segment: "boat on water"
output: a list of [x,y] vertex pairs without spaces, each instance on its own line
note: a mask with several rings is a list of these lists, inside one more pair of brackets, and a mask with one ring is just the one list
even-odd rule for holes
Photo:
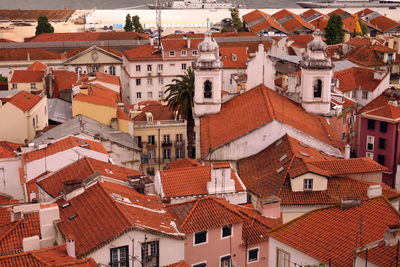
[[[161,3],[160,6],[161,9],[228,9],[238,7],[244,7],[242,6],[233,4],[233,3],[227,0],[222,1],[212,0],[175,0],[173,1],[169,1],[165,3]],[[158,5],[149,3],[148,2],[147,7],[151,9],[156,9]]]
[[372,1],[364,0],[329,0],[327,1],[305,1],[297,2],[298,5],[304,8],[361,8],[366,7],[377,8],[381,7],[382,8],[393,8],[400,7],[400,1],[392,0],[370,0]]

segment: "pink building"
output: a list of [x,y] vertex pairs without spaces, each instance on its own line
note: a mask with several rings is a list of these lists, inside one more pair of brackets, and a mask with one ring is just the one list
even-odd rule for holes
[[224,267],[237,266],[267,266],[268,250],[268,239],[267,234],[270,229],[280,224],[280,218],[264,217],[252,208],[230,204],[225,200],[214,197],[208,197],[169,206],[168,211],[173,215],[180,230],[186,234],[185,247],[185,260],[190,266],[195,267],[218,266]]

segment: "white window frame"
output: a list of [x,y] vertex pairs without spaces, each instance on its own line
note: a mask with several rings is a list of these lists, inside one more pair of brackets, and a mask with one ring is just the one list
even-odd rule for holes
[[[208,230],[203,230],[205,231],[200,231],[193,233],[193,246],[198,246],[203,245],[208,243],[208,238],[209,240],[208,235]],[[195,242],[196,240],[195,235],[196,237],[196,233],[200,233],[201,232],[206,232],[206,241],[201,243],[196,244]]]
[[188,69],[187,68],[187,63],[182,63],[181,65],[181,69],[184,70]]
[[17,89],[17,83],[12,83],[12,89]]
[[37,89],[36,84],[37,83],[31,83],[30,86],[31,89]]
[[230,256],[230,267],[233,267],[232,260],[232,255],[230,254],[225,254],[227,255],[223,255],[219,257],[219,267],[223,267],[222,264],[222,258],[229,256]]
[[153,92],[147,92],[147,95],[148,99],[152,99],[153,97]]
[[[305,178],[303,181],[303,190],[306,191],[312,191],[313,189],[313,179],[311,178]],[[309,182],[311,183],[308,183]],[[309,188],[310,187],[312,188]]]
[[136,97],[137,99],[141,99],[142,97],[141,92],[137,92]]
[[[260,247],[254,247],[252,248],[248,248],[247,253],[247,264],[251,264],[254,263],[259,262],[260,256]],[[249,252],[253,250],[257,250],[256,249],[258,250],[257,257],[257,259],[253,261],[249,261]]]
[[[290,253],[280,248],[277,248],[276,251],[276,266],[279,267],[281,266],[286,267],[290,267],[290,260],[291,256]],[[288,262],[283,262],[283,265],[279,265],[279,261],[278,263],[279,257],[279,252],[283,252],[282,253],[287,255],[288,257]]]
[[141,79],[140,78],[136,78],[135,80],[136,86],[141,86]]
[[163,83],[164,85],[164,78],[163,77],[159,77],[158,79],[158,83],[162,85]]
[[152,71],[152,66],[153,65],[149,64],[147,66],[147,71],[150,72]]
[[163,64],[158,64],[157,67],[158,72],[159,71],[163,71]]
[[141,65],[136,65],[135,68],[136,72],[141,72]]
[[176,51],[172,50],[170,51],[169,52],[169,56],[171,57],[175,57],[175,52]]
[[110,75],[114,75],[115,77],[116,73],[116,67],[114,66],[109,66],[109,73]]
[[[221,236],[220,234],[221,238],[222,239],[231,238],[233,235],[233,225],[225,225],[221,227]],[[231,228],[231,234],[228,236],[223,237],[223,227],[224,227],[226,226],[230,226]]]
[[365,100],[369,99],[368,98],[369,92],[368,91],[364,91],[363,89],[362,93],[362,97],[361,98]]
[[147,78],[147,85],[153,85],[153,79],[151,78]]
[[129,246],[122,246],[118,247],[114,247],[110,248],[110,253],[111,259],[110,257],[110,262],[112,262],[112,252],[113,250],[117,252],[117,263],[119,267],[120,265],[120,261],[121,253],[120,253],[122,249],[124,249],[126,254],[126,260],[124,262],[129,264],[130,259],[129,258]]
[[374,157],[374,153],[370,152],[366,152],[366,157],[373,159]]
[[182,50],[181,52],[181,56],[187,56],[187,51],[186,50]]
[[[375,137],[373,136],[367,136],[366,143],[366,150],[369,151],[374,151],[374,143]],[[372,144],[372,150],[368,149],[368,145],[371,144]],[[370,139],[373,141],[369,142],[369,140]]]
[[197,266],[201,264],[206,264],[207,267],[207,261],[201,261],[203,262],[198,262],[191,265],[193,267],[195,267],[197,264]]
[[192,50],[192,54],[193,56],[197,56],[198,55],[198,51],[196,50]]

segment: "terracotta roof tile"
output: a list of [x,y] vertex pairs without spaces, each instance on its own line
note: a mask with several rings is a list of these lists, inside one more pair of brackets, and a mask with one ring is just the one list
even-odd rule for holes
[[379,16],[375,18],[370,20],[369,22],[373,25],[377,26],[379,28],[384,32],[390,31],[391,30],[399,26],[399,23],[385,16]]
[[133,119],[135,121],[146,121],[146,113],[151,113],[153,117],[153,121],[172,120],[174,120],[174,116],[173,113],[168,106],[160,104],[150,104],[142,109],[142,112]]
[[15,41],[3,38],[0,38],[0,43],[17,43]]
[[[68,58],[70,58],[86,50],[92,48],[90,47],[81,47],[77,48],[70,50],[65,53],[65,57]],[[122,57],[122,52],[118,50],[110,48],[111,47],[101,46],[96,47],[99,48],[110,53],[116,55],[114,56]]]
[[186,167],[199,166],[203,165],[202,162],[198,161],[198,160],[185,157],[185,158],[176,161],[170,162],[168,162],[167,165],[169,169],[186,168]]
[[24,60],[57,60],[62,58],[62,55],[57,53],[52,52],[44,49],[36,48],[21,48],[17,49],[0,49],[0,61],[8,61],[19,60],[17,61]]
[[[272,15],[283,28],[289,33],[293,33],[299,30],[303,27],[309,30],[313,30],[314,26],[303,19],[303,18],[296,14],[288,10],[284,9],[282,9]],[[280,20],[284,20],[285,21],[280,23]]]
[[[202,157],[206,156],[209,151],[224,145],[273,120],[276,120],[284,123],[326,143],[334,146],[338,146],[339,141],[332,138],[329,133],[334,132],[322,117],[305,112],[301,106],[270,89],[260,85],[222,104],[222,105],[219,113],[200,118],[201,136],[201,153]],[[224,125],[224,127],[219,126]]]
[[23,145],[6,141],[0,141],[0,158],[13,158],[17,156],[15,152],[13,151],[15,151]]
[[148,35],[135,32],[71,32],[67,33],[43,33],[39,35],[33,37],[25,41],[30,42],[67,42],[88,41],[97,41],[120,40],[140,40],[149,39]]
[[[207,183],[211,180],[211,165],[206,165],[202,166],[198,166],[182,168],[173,169],[160,171],[161,183],[163,188],[162,189],[165,197],[169,198],[170,197],[191,196],[196,195],[208,195],[207,187]],[[243,191],[245,190],[242,185],[239,178],[233,170],[231,170],[231,179],[233,179],[235,183],[235,191]]]
[[182,260],[182,261],[175,263],[167,265],[162,266],[164,267],[190,267],[190,265],[186,263],[186,262]]
[[[198,39],[189,38],[190,40],[190,48],[187,47],[187,39],[174,39],[176,40],[170,39],[163,39],[162,42],[162,47],[165,51],[174,50],[197,50],[198,46],[199,43],[202,42],[204,37],[202,37]],[[188,57],[191,57],[192,55],[193,54],[188,54]]]
[[69,89],[72,90],[73,85],[77,82],[78,78],[78,74],[72,71],[62,70],[53,70],[54,80],[53,96],[55,97],[59,97],[59,94],[61,90]]
[[[353,263],[354,249],[371,242],[382,238],[384,230],[391,224],[398,224],[400,217],[398,213],[383,197],[379,197],[362,202],[361,206],[343,210],[338,206],[329,207],[316,210],[309,212],[277,228],[270,233],[271,237],[293,248],[306,254],[320,262],[329,263],[333,266],[351,266]],[[362,239],[360,239],[358,234],[360,230],[360,219],[362,222]]]
[[396,256],[398,253],[398,249],[397,245],[390,246],[386,245],[384,241],[381,241],[377,244],[378,245],[368,249],[368,252],[364,251],[357,253],[357,256],[365,260],[367,258],[368,262],[372,263],[377,266],[395,266],[400,266],[400,263],[396,264],[395,262],[396,258]]
[[43,98],[37,95],[34,95],[25,91],[21,91],[12,97],[7,103],[13,104],[15,106],[24,112],[31,110],[34,106],[35,107],[42,99]]
[[133,121],[132,120],[121,108],[118,108],[117,111],[117,118],[120,119],[129,121]]
[[12,75],[11,79],[10,79],[9,83],[30,83],[43,82],[45,72],[40,70],[15,70]]
[[32,201],[34,199],[32,198],[31,200],[31,194],[34,193],[36,194],[36,200],[38,200],[37,196],[38,198],[39,194],[38,196],[39,191],[36,182],[43,177],[50,173],[49,171],[45,171],[45,172],[32,179],[25,183],[26,187],[27,197],[28,201]]
[[223,68],[232,68],[236,69],[239,68],[243,68],[243,69],[247,67],[247,61],[249,57],[246,47],[221,47],[220,50],[221,60],[223,63]]
[[61,245],[27,252],[22,252],[17,254],[6,256],[0,257],[0,266],[23,266],[40,267],[55,266],[60,267],[64,266],[95,267],[98,265],[96,263],[92,258],[78,259],[68,256],[66,249],[66,244]]
[[95,81],[99,82],[103,82],[119,86],[121,86],[121,85],[120,81],[119,76],[109,74],[101,72],[95,72],[96,77],[95,78],[95,79],[89,81],[91,82]]
[[[224,47],[232,47],[234,44],[234,47],[243,47],[247,48],[248,55],[254,53],[258,51],[258,47],[260,43],[259,41],[255,41],[253,42],[237,42],[233,44],[228,42],[222,42],[218,43],[218,44],[221,50]],[[268,53],[272,45],[272,41],[263,41],[262,43],[264,46],[264,50]]]
[[386,103],[386,104],[374,109],[371,109],[362,113],[361,117],[369,117],[374,119],[378,117],[382,120],[387,120],[392,122],[394,121],[398,121],[400,118],[400,108],[399,106],[395,106],[391,104]]
[[293,44],[297,46],[297,47],[306,48],[308,43],[314,40],[314,38],[312,34],[303,34],[299,35],[292,35],[288,36],[288,39],[293,40],[294,42]]
[[313,20],[314,20],[319,17],[324,16],[324,14],[320,12],[315,10],[316,9],[309,9],[299,15],[305,20],[309,22]]
[[360,47],[352,50],[346,54],[345,53],[344,58],[356,64],[368,67],[379,66],[386,65],[381,58],[378,53],[378,52],[374,51],[373,48],[369,47]]
[[310,161],[309,164],[320,168],[327,171],[331,175],[339,175],[359,173],[376,172],[380,172],[387,171],[387,168],[379,164],[370,158],[364,157],[365,158],[342,159],[330,160],[314,161]]
[[243,20],[247,23],[251,31],[252,32],[256,34],[263,31],[267,31],[273,29],[279,30],[280,31],[286,33],[286,32],[285,28],[276,21],[274,17],[259,10],[255,10],[253,11],[248,13],[243,16]]
[[94,95],[88,95],[80,93],[76,95],[75,96],[73,100],[74,101],[84,102],[93,104],[98,105],[108,106],[113,108],[117,108],[117,105],[113,99],[111,99]]
[[30,65],[27,69],[27,70],[32,71],[39,71],[47,69],[47,65],[46,65],[39,61],[36,61]]
[[95,96],[103,98],[110,100],[113,100],[113,102],[117,103],[121,101],[121,98],[119,93],[107,87],[97,83],[93,83],[88,85],[88,92],[89,96]]
[[22,251],[22,242],[24,238],[33,236],[40,235],[39,215],[38,211],[37,212],[24,214],[23,218],[13,222],[0,226],[0,255],[4,255],[13,253],[17,253]]
[[[173,238],[183,238],[183,235],[175,230],[171,224],[172,218],[170,214],[166,212],[158,197],[139,194],[134,189],[118,184],[106,182],[98,183],[86,189],[85,192],[75,197],[68,201],[70,205],[60,209],[61,222],[59,224],[59,229],[64,236],[69,235],[73,235],[76,239],[76,251],[78,257],[82,257],[94,251],[110,242],[115,238],[122,235],[127,231],[137,229],[140,231],[148,231],[157,235],[167,235]],[[62,205],[66,202],[62,200],[57,204]],[[77,215],[71,219],[72,215]]]
[[374,74],[375,70],[366,68],[358,67],[353,67],[351,68],[345,69],[334,73],[334,77],[339,80],[339,87],[338,89],[344,93],[349,91],[362,89],[363,90],[373,92],[388,74],[384,75],[384,78],[380,79],[375,79]]
[[124,56],[130,61],[143,61],[150,60],[148,61],[157,60],[161,60],[162,56],[160,52],[157,52],[157,49],[149,44],[143,44],[145,45],[138,46],[134,48],[123,51]]
[[45,148],[40,149],[29,152],[23,154],[23,160],[27,163],[59,152],[76,147],[80,147],[102,153],[107,155],[107,152],[103,146],[100,142],[80,138],[73,136],[68,137],[50,144]]

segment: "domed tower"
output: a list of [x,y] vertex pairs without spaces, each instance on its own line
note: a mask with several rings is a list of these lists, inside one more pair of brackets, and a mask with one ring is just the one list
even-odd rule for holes
[[199,117],[205,115],[218,113],[221,107],[222,73],[222,69],[223,65],[219,58],[219,47],[217,43],[211,39],[211,32],[205,32],[205,39],[198,45],[199,55],[192,65],[194,70],[195,78],[194,107],[194,114]]
[[329,57],[327,58],[326,53],[327,45],[322,39],[322,34],[320,30],[316,30],[313,34],[314,40],[308,43],[306,51],[303,55],[300,62],[301,72],[301,89],[302,98],[301,102],[304,109],[308,112],[316,114],[326,114],[330,113],[331,91],[331,82],[333,65]]

